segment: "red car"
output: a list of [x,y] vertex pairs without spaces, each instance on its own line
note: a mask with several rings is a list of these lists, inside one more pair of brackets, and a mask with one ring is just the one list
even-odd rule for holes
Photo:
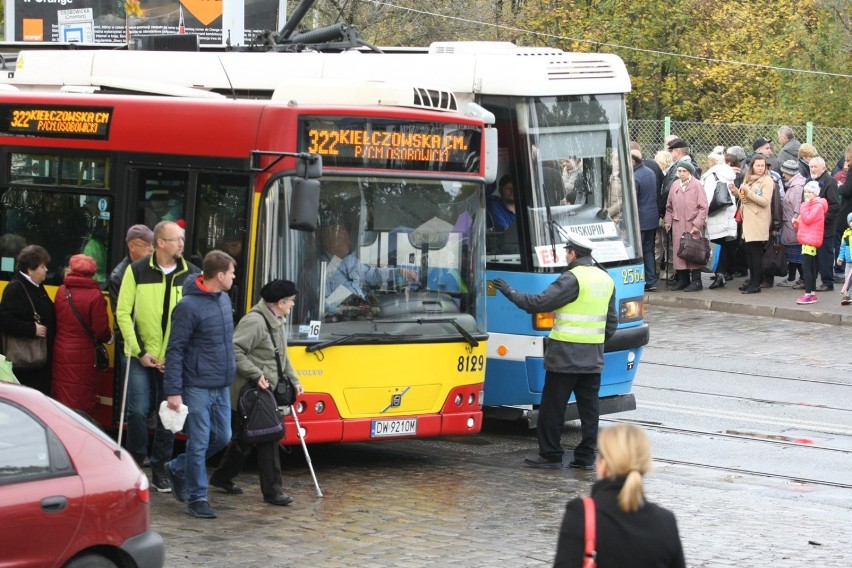
[[0,567],[13,566],[95,568],[118,567],[160,568],[164,562],[164,546],[162,536],[150,529],[148,480],[129,454],[95,426],[74,411],[28,387],[0,383]]

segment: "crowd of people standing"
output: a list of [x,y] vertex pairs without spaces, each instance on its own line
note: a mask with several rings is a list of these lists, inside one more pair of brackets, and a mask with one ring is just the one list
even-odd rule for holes
[[[640,224],[645,262],[645,288],[649,293],[657,290],[659,276],[665,272],[668,288],[676,291],[697,292],[704,288],[702,273],[710,270],[713,274],[708,288],[721,288],[736,277],[747,277],[738,290],[744,294],[755,294],[773,285],[803,291],[796,303],[813,304],[819,300],[816,292],[833,292],[836,280],[842,282],[840,302],[850,304],[848,279],[852,233],[852,180],[847,173],[852,159],[852,145],[848,146],[830,173],[826,160],[812,144],[800,143],[790,126],[781,126],[776,133],[779,149],[776,153],[772,140],[761,136],[753,142],[750,156],[742,146],[716,147],[706,157],[706,170],[702,171],[687,142],[673,134],[666,138],[666,149],[657,153],[652,160],[644,159],[639,144],[631,143]],[[705,236],[714,246],[715,253],[708,265],[698,265],[679,258],[677,244],[683,234]],[[775,277],[764,268],[764,256],[772,244],[782,244],[788,272],[776,285]],[[727,205],[710,207],[719,184],[727,185],[730,197]],[[819,232],[812,228],[817,216],[821,226]],[[804,189],[809,182],[816,191],[809,193]],[[806,223],[802,218],[803,206],[809,218]]]

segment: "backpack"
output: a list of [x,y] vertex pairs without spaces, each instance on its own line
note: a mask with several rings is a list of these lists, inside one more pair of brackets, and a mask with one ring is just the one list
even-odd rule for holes
[[240,418],[240,435],[243,442],[250,444],[280,441],[284,435],[284,426],[275,397],[271,390],[254,387],[247,383],[240,391],[238,399],[238,407]]

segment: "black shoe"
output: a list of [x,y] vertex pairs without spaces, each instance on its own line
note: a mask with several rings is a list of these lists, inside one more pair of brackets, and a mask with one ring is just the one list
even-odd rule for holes
[[734,279],[734,275],[730,273],[725,273],[724,275],[724,279],[726,282]]
[[738,287],[738,290],[742,292],[743,292],[749,288],[750,286],[750,285],[747,281],[746,283]]
[[714,279],[712,283],[709,285],[709,289],[714,289],[724,287],[725,283],[725,279],[723,275],[717,274]]
[[271,498],[265,498],[264,501],[270,504],[280,506],[284,506],[288,505],[293,502],[293,498],[286,494],[280,493]]
[[223,483],[217,483],[211,478],[209,482],[210,486],[218,488],[222,490],[227,494],[234,495],[242,495],[244,492],[242,488],[236,485],[232,481],[228,481]]
[[161,493],[167,493],[172,492],[172,486],[171,479],[165,470],[164,464],[160,463],[156,465],[152,465],[152,479],[151,486],[157,491]]
[[646,292],[653,292],[657,291],[657,286],[655,285],[650,285],[646,284],[644,288]]
[[170,461],[162,465],[164,474],[170,485],[171,492],[175,499],[182,503],[186,503],[188,499],[186,492],[185,484],[183,480],[173,473],[170,467]]
[[562,461],[550,459],[538,455],[524,459],[524,464],[529,467],[543,468],[548,469],[562,469]]
[[570,468],[583,470],[586,471],[593,471],[595,468],[594,464],[588,464],[574,460],[569,463],[568,465]]
[[744,290],[742,290],[742,294],[754,294],[759,293],[761,292],[761,288],[757,287],[759,288],[748,288]]
[[684,286],[683,292],[692,292],[699,291],[703,289],[703,283],[699,280],[694,280],[689,283],[685,288]]

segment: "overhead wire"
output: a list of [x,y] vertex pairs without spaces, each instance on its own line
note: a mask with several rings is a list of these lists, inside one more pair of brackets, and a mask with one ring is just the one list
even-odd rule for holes
[[424,15],[463,22],[480,26],[485,26],[512,32],[522,33],[547,38],[593,45],[669,57],[695,60],[710,63],[734,65],[783,72],[807,74],[841,78],[852,78],[852,74],[847,74],[787,67],[693,55],[644,48],[580,38],[575,38],[544,32],[535,31],[501,24],[470,19],[458,16],[434,13],[427,10],[404,6],[381,0],[365,0],[373,4]]

